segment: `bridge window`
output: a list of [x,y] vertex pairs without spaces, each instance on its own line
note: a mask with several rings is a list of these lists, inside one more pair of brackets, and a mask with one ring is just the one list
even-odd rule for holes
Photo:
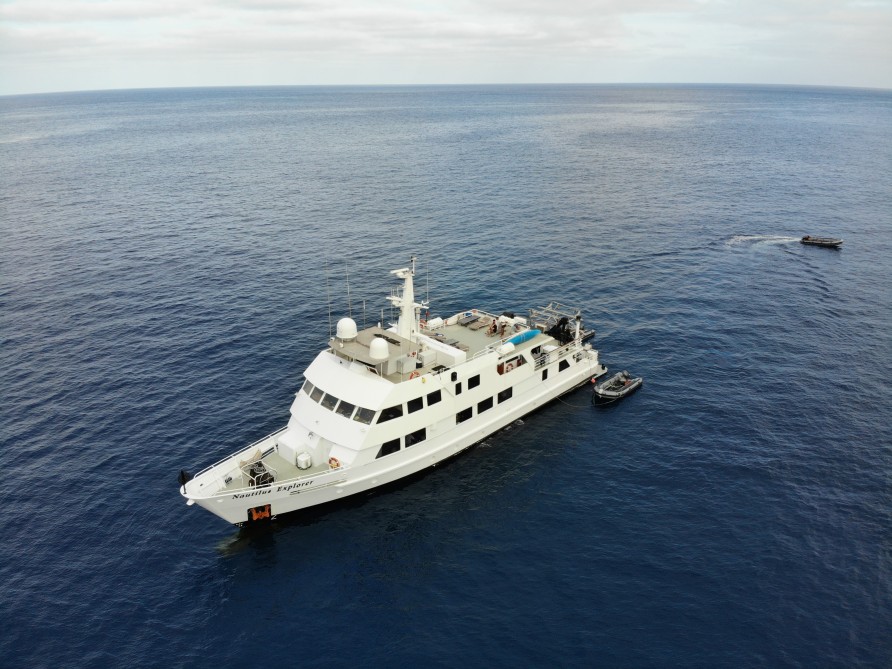
[[337,406],[336,413],[347,418],[351,417],[355,409],[355,405],[345,401],[341,401],[339,405]]
[[478,403],[477,408],[478,414],[490,409],[493,407],[493,399],[494,398],[490,397]]
[[456,423],[458,424],[468,420],[472,417],[472,407],[469,407],[461,411],[456,414]]
[[569,368],[570,364],[566,359],[560,361],[558,369],[560,373],[561,372]]
[[370,424],[375,414],[374,410],[359,407],[354,416],[353,415],[353,420],[366,424]]
[[412,413],[422,409],[423,407],[423,398],[419,397],[408,401],[407,404],[408,413]]
[[313,391],[314,387],[312,383],[307,380],[304,382],[302,389],[308,396]]
[[437,390],[427,395],[427,401],[428,407],[441,401],[441,390]]
[[310,396],[314,401],[319,402],[322,398],[324,394],[324,391],[317,387],[315,387],[312,392]]
[[329,410],[333,410],[338,402],[338,398],[329,393],[325,395],[321,402],[322,406]]
[[471,389],[476,387],[480,385],[480,375],[478,374],[468,379],[468,388]]

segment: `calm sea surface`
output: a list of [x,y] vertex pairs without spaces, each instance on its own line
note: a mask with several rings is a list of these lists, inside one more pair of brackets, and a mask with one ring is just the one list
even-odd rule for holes
[[[0,97],[0,368],[2,376],[0,570],[0,664],[4,667],[412,666],[417,667],[890,667],[892,651],[892,92],[778,87],[491,86],[485,87],[204,89]],[[394,270],[412,254],[420,256],[417,285],[439,315],[470,307],[520,311],[557,299],[583,308],[606,365],[645,376],[644,389],[622,403],[596,409],[583,389],[516,423],[449,464],[378,494],[280,521],[261,531],[240,531],[181,499],[175,478],[180,468],[196,470],[284,425],[302,372],[329,336],[328,291],[335,320],[351,309],[358,322],[379,320]],[[844,236],[841,251],[802,246],[802,234]]]

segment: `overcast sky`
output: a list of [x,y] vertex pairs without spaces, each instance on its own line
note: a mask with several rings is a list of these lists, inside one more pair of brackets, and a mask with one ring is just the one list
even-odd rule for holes
[[892,0],[453,0],[0,0],[0,94],[119,88],[238,85],[566,82],[684,82],[808,84],[892,88]]

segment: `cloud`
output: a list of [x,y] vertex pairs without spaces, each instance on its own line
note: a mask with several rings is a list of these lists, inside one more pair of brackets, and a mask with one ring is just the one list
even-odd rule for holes
[[[697,81],[704,71],[701,61],[721,62],[728,81],[764,81],[765,74],[793,83],[821,83],[822,72],[833,70],[836,80],[823,83],[890,86],[892,78],[879,64],[891,62],[892,3],[873,0],[588,0],[375,0],[301,0],[192,0],[184,2],[129,0],[14,0],[0,4],[0,92],[16,87],[26,69],[34,77],[57,60],[70,70],[93,71],[112,61],[125,61],[146,73],[157,63],[161,86],[173,59],[181,63],[176,82],[193,71],[191,82],[199,86],[207,76],[206,60],[255,64],[248,79],[231,83],[305,83],[304,74],[311,70],[333,76],[333,83],[402,83],[402,74],[389,79],[388,71],[411,72],[418,82],[469,81],[486,71],[497,80],[512,81],[535,75],[538,81],[616,81],[618,76],[638,81]],[[379,79],[359,82],[351,77],[371,73]]]
[[142,20],[156,18],[170,18],[183,16],[189,13],[188,4],[171,2],[108,2],[86,1],[62,2],[36,2],[21,0],[15,0],[0,5],[0,20],[12,23],[28,23],[51,24]]

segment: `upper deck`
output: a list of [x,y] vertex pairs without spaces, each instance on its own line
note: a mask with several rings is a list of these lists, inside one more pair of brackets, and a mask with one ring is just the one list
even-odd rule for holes
[[[464,351],[469,359],[488,349],[496,349],[516,335],[534,329],[539,330],[539,335],[516,346],[515,350],[520,352],[545,346],[566,344],[575,333],[569,325],[563,338],[553,330],[563,320],[567,324],[578,312],[558,303],[552,302],[548,306],[530,311],[531,321],[511,314],[496,315],[478,310],[460,312],[445,321],[434,319],[428,323],[422,322],[421,334],[437,342]],[[594,330],[580,329],[580,337],[583,342],[594,336]]]
[[[516,335],[534,329],[539,331],[538,335],[514,347],[519,353],[533,349],[540,355],[542,347],[565,345],[575,338],[575,311],[557,303],[551,303],[546,307],[529,311],[531,320],[508,313],[498,315],[475,309],[460,312],[445,319],[416,320],[408,338],[396,333],[396,327],[386,330],[377,325],[355,332],[355,325],[345,330],[346,337],[332,337],[330,350],[337,356],[354,362],[392,383],[400,383],[426,374],[446,371],[488,351],[498,349]],[[580,330],[581,339],[585,340],[594,335],[594,331]]]
[[[499,344],[502,339],[512,336],[519,330],[506,322],[499,325],[497,316],[477,310],[458,313],[440,324],[437,318],[422,327],[421,334],[439,342],[465,352],[468,358],[474,357],[479,352],[491,346]],[[529,329],[524,325],[521,329]]]

